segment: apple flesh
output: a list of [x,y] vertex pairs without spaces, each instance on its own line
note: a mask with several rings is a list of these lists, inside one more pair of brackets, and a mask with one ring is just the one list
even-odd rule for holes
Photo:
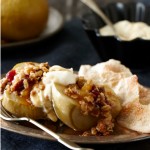
[[63,91],[65,87],[59,84],[55,83],[53,83],[52,88],[52,96],[53,106],[56,114],[59,119],[65,124],[71,128],[78,131],[85,131],[89,129],[95,125],[97,124],[97,122],[99,119],[100,118],[89,115],[84,115],[81,111],[80,106],[77,101],[67,96],[63,93]]
[[25,99],[20,97],[13,93],[10,93],[6,91],[5,90],[4,95],[2,100],[2,104],[5,109],[9,112],[15,116],[20,117],[28,117],[36,120],[46,118],[46,114],[44,113],[42,108],[36,107],[35,107],[31,104],[30,104],[26,101],[25,100]]

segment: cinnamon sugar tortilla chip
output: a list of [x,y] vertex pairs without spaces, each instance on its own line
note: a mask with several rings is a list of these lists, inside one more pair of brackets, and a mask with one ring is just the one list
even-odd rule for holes
[[134,101],[135,100],[139,100],[139,86],[138,79],[136,75],[132,75],[132,76],[126,78],[122,78],[115,86],[112,86],[112,87],[114,91],[120,98],[122,105],[123,106],[130,102]]
[[150,104],[150,88],[145,88],[144,86],[140,85],[139,86],[139,92],[140,90],[139,95],[140,96],[139,101],[140,103],[146,105]]
[[78,73],[80,75],[78,76],[83,76],[87,79],[92,80],[96,83],[101,84],[109,84],[117,82],[121,79],[127,77],[132,76],[132,74],[129,69],[120,63],[121,62],[113,59],[108,60],[110,61],[99,63],[93,66],[87,65],[81,65]]
[[[147,89],[143,87],[141,88],[140,89],[140,94],[141,92],[140,100],[136,100],[132,102],[131,102],[124,106],[119,115],[117,119],[117,122],[122,126],[132,130],[144,133],[150,133],[150,89]],[[141,100],[142,101],[147,102],[144,104],[140,103]]]
[[99,63],[93,66],[89,65],[81,65],[79,70],[79,74],[80,76],[88,74],[93,74],[98,73],[102,74],[100,73],[104,73],[111,72],[109,73],[119,74],[117,73],[121,74],[126,77],[129,76],[133,75],[132,74],[130,70],[128,68],[121,64],[121,62],[117,60],[111,59],[105,62]]

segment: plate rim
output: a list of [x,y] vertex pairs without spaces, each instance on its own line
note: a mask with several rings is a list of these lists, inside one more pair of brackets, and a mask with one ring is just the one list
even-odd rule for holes
[[[113,144],[128,143],[150,139],[150,134],[140,134],[134,137],[130,137],[132,136],[128,134],[125,134],[126,138],[123,140],[121,139],[120,141],[120,136],[116,135],[104,136],[88,136],[83,138],[83,136],[77,135],[73,135],[69,134],[57,133],[61,136],[73,142],[75,142],[81,144]],[[36,129],[20,125],[13,122],[3,121],[5,120],[0,119],[1,124],[1,128],[10,132],[16,133],[22,135],[24,135],[28,137],[33,137],[35,138],[48,140],[52,141],[56,141],[57,140],[43,131],[39,129]],[[112,140],[112,137],[115,137],[116,140]],[[32,132],[29,131],[33,130],[32,131]],[[10,127],[12,128],[7,128]],[[106,140],[109,139],[111,140]]]
[[46,26],[48,26],[48,24],[50,21],[53,14],[55,14],[60,17],[59,23],[56,29],[52,32],[51,33],[44,36],[42,34],[46,31],[47,27],[45,27],[44,31],[37,37],[35,38],[23,41],[13,42],[11,43],[1,44],[1,50],[2,50],[6,48],[10,48],[19,46],[26,45],[38,42],[43,40],[49,37],[50,37],[56,33],[63,27],[65,20],[64,16],[62,15],[60,11],[53,7],[50,7],[49,10],[49,14],[48,21]]

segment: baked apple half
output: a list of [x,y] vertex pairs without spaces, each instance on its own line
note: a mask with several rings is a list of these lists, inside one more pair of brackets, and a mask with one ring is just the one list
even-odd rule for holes
[[98,117],[96,117],[89,115],[84,115],[81,111],[80,105],[77,101],[66,95],[64,93],[65,86],[59,85],[61,84],[54,83],[52,87],[52,94],[53,106],[56,113],[59,119],[65,124],[75,130],[79,130],[84,131],[89,129],[93,126],[96,125],[97,121],[98,121]]
[[15,116],[20,117],[28,117],[36,120],[46,118],[46,114],[44,113],[42,108],[38,107],[36,107],[30,103],[26,101],[24,97],[21,97],[13,93],[9,93],[8,91],[5,91],[4,94],[2,101],[2,104],[5,109],[9,112]]
[[43,75],[43,73],[48,71],[49,67],[48,63],[40,63],[28,62],[24,62],[22,63],[16,64],[6,75],[2,80],[1,78],[0,84],[1,94],[2,104],[6,110],[16,116],[20,117],[24,116],[25,117],[29,117],[33,119],[42,119],[46,117],[46,113],[43,111],[42,107],[35,107],[30,100],[30,93],[34,85],[40,82]]
[[75,84],[70,84],[66,86],[61,85],[56,83],[53,83],[52,90],[52,96],[53,106],[58,118],[65,124],[75,130],[83,131],[92,130],[89,132],[85,132],[85,134],[90,134],[95,135],[97,134],[106,135],[113,131],[114,124],[114,120],[120,111],[121,109],[120,99],[118,97],[108,86],[100,86],[94,85],[91,81],[87,81],[83,78],[82,77],[78,78]]

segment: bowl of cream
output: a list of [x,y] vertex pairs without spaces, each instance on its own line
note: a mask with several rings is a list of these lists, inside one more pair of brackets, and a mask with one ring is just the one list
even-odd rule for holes
[[94,13],[92,12],[87,13],[82,16],[82,19],[83,27],[101,60],[106,61],[112,58],[120,60],[122,63],[129,67],[134,69],[145,68],[149,67],[150,69],[150,60],[149,56],[150,46],[150,5],[146,4],[147,3],[135,2],[127,2],[125,3],[117,2],[115,3],[110,3],[103,7],[101,8],[104,12],[110,19],[113,23],[114,29],[115,27],[116,34],[112,31],[110,27],[104,23],[102,19]]

